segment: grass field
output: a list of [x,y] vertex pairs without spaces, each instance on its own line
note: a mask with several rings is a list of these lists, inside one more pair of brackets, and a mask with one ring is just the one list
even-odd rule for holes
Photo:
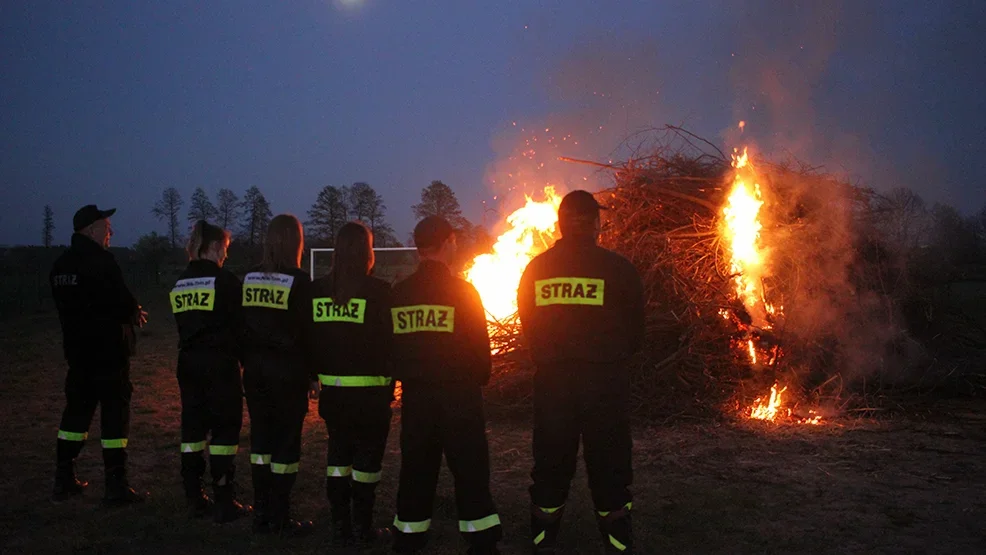
[[[635,524],[639,553],[982,553],[986,551],[986,412],[981,401],[952,401],[912,408],[887,420],[837,420],[820,427],[774,427],[735,422],[678,422],[635,426]],[[151,501],[137,508],[104,509],[98,504],[103,491],[97,415],[78,472],[92,483],[83,498],[58,505],[50,503],[55,435],[62,406],[64,373],[57,322],[51,313],[39,313],[0,323],[0,412],[5,430],[4,465],[0,477],[0,542],[2,553],[328,553],[327,506],[323,495],[324,432],[313,406],[308,415],[299,481],[294,491],[295,514],[321,525],[312,537],[290,542],[252,535],[247,521],[221,526],[185,519],[179,472],[179,397],[174,376],[176,333],[164,305],[150,302],[151,318],[132,366],[135,389],[129,450],[133,484],[151,492]],[[489,430],[494,493],[504,525],[503,553],[527,553],[528,475],[531,464],[529,414],[506,413],[490,406]],[[580,464],[562,534],[563,552],[576,554],[600,552],[584,474]],[[443,470],[435,511],[431,552],[442,555],[465,551],[457,532],[450,475]],[[376,515],[381,526],[392,520],[399,454],[397,444],[400,422],[395,415]],[[243,499],[251,500],[248,463],[247,417],[237,460]]]

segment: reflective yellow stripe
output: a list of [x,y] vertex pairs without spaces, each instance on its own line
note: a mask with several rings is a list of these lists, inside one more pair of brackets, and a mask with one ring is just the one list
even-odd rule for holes
[[209,451],[210,455],[235,455],[238,450],[238,445],[215,445],[213,444],[209,446]]
[[198,442],[183,442],[180,449],[182,453],[190,453],[199,452],[204,450],[207,442],[203,440]]
[[381,376],[339,376],[319,374],[318,376],[321,384],[326,386],[345,387],[361,387],[386,386],[392,384],[392,378]]
[[534,539],[534,542],[532,542],[536,545],[540,544],[544,539],[546,535],[545,531],[541,531]]
[[326,477],[349,477],[352,473],[352,466],[326,466]]
[[574,277],[559,277],[535,281],[535,306],[562,305],[581,305],[604,306],[604,291],[605,281],[601,279]]
[[364,324],[366,299],[354,298],[346,305],[340,305],[334,304],[333,298],[313,298],[313,322],[340,322]]
[[58,439],[69,441],[76,441],[80,442],[86,440],[88,436],[88,432],[71,432],[59,429],[57,436]]
[[431,519],[423,520],[425,521],[409,522],[402,521],[395,517],[393,525],[400,533],[422,533],[427,531],[430,527]]
[[611,535],[609,535],[609,539],[610,543],[620,551],[624,551],[628,548],[626,546]]
[[539,507],[538,505],[537,509],[541,512],[547,514],[552,514],[560,510],[565,506],[564,505],[560,506],[551,508]]
[[[597,514],[601,517],[605,517],[612,513],[614,511],[597,511]],[[621,508],[628,510],[628,511],[632,509],[632,502],[628,502]]]
[[102,439],[101,442],[103,449],[118,448],[124,448],[127,446],[128,440],[127,438],[121,438],[117,439]]
[[442,332],[453,333],[454,327],[455,307],[440,305],[414,305],[393,308],[391,309],[393,325],[393,334],[404,334],[420,332]]
[[267,454],[251,454],[250,459],[251,464],[260,465],[266,465],[270,464],[271,459],[271,455]]
[[381,472],[366,472],[355,470],[353,470],[353,480],[357,482],[370,484],[377,483],[381,480],[382,474]]
[[480,519],[467,521],[459,520],[459,526],[460,532],[480,532],[494,527],[500,525],[500,519],[498,514],[493,514]]
[[277,474],[294,474],[298,472],[299,467],[299,463],[292,463],[288,464],[282,463],[275,463],[271,462],[271,469],[272,473]]

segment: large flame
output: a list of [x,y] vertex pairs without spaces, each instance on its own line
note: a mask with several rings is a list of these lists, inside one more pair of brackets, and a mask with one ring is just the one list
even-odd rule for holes
[[[765,257],[760,242],[760,233],[762,226],[758,216],[763,203],[759,184],[755,182],[755,175],[749,161],[746,148],[741,155],[734,155],[732,164],[735,169],[733,186],[723,211],[725,223],[724,238],[729,244],[731,255],[730,269],[735,286],[735,291],[753,321],[754,326],[764,329],[771,328],[766,315],[774,313],[774,308],[766,303],[763,295],[762,280],[765,273]],[[755,359],[752,342],[750,345],[751,357]]]
[[517,311],[517,291],[520,279],[527,265],[533,257],[546,250],[553,244],[557,221],[557,212],[561,199],[552,186],[546,186],[543,192],[545,200],[537,201],[525,195],[526,203],[507,218],[508,229],[498,237],[490,253],[477,256],[465,274],[466,279],[476,287],[489,317],[501,321],[511,318]]

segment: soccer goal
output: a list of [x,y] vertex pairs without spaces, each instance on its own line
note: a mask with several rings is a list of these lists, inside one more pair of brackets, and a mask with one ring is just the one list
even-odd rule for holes
[[[372,275],[393,284],[413,272],[418,262],[417,249],[413,247],[382,247],[373,249],[375,256],[375,263]],[[333,248],[311,248],[309,254],[310,276],[312,280],[329,272],[331,268]]]

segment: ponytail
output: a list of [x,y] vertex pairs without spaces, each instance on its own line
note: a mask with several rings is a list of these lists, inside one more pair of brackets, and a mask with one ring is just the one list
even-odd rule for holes
[[190,260],[197,260],[201,259],[204,253],[215,243],[220,242],[224,242],[228,243],[230,239],[230,233],[226,230],[214,225],[210,224],[204,220],[198,220],[192,228],[186,248],[186,252]]

